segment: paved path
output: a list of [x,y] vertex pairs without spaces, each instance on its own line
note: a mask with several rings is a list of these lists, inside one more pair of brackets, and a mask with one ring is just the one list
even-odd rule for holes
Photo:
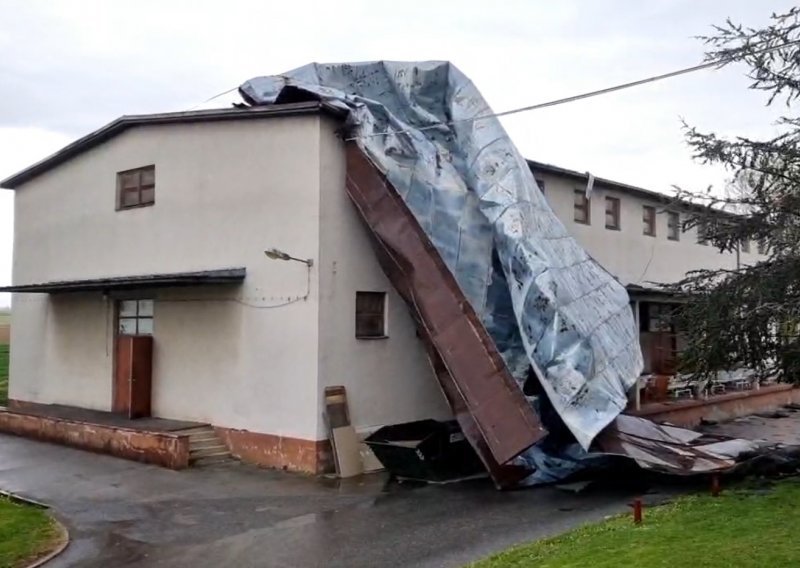
[[50,503],[70,530],[72,541],[65,554],[48,567],[78,566],[252,567],[457,567],[520,542],[536,539],[624,510],[631,495],[603,492],[574,495],[551,488],[497,493],[488,482],[409,488],[393,485],[384,491],[383,476],[373,475],[356,482],[341,483],[264,470],[240,464],[174,471],[0,434],[0,488]]

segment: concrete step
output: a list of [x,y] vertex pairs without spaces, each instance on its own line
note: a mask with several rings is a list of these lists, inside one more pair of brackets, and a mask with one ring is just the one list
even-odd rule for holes
[[207,440],[197,441],[190,441],[190,452],[202,449],[215,448],[228,449],[222,441],[215,437]]
[[192,467],[215,466],[230,466],[237,465],[240,463],[229,455],[224,456],[212,456],[196,458],[190,458],[190,464]]
[[224,445],[222,446],[215,446],[207,448],[195,449],[197,450],[190,449],[190,458],[212,457],[219,456],[230,456],[230,453]]

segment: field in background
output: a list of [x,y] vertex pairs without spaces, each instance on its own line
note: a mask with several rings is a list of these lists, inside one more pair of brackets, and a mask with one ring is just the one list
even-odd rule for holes
[[0,311],[0,406],[4,406],[7,404],[8,388],[8,363],[10,332],[10,313],[4,311]]

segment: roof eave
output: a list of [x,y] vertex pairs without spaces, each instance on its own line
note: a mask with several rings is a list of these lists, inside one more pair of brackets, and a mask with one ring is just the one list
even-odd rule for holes
[[146,125],[183,124],[189,123],[278,117],[322,113],[328,114],[337,118],[344,118],[345,112],[323,102],[313,101],[236,109],[217,109],[141,115],[124,115],[99,129],[73,142],[49,156],[1,181],[0,188],[13,190],[25,183],[76,156],[98,145],[132,127]]

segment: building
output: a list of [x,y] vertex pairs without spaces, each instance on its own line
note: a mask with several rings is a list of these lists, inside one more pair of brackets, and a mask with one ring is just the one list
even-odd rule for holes
[[680,349],[681,338],[670,317],[675,301],[657,289],[658,284],[679,282],[689,271],[701,269],[731,269],[758,261],[763,252],[755,243],[743,242],[736,252],[721,252],[703,238],[701,226],[683,232],[682,221],[689,210],[690,204],[678,202],[666,195],[622,183],[600,178],[594,180],[589,199],[586,194],[588,174],[534,161],[528,162],[552,209],[582,246],[602,265],[628,288],[636,321],[639,326],[645,374],[673,374],[675,355]]
[[[407,310],[377,264],[366,232],[345,193],[344,145],[336,134],[341,115],[321,103],[297,103],[261,107],[122,117],[1,183],[16,192],[13,285],[1,290],[14,292],[9,407],[46,414],[53,405],[210,424],[235,456],[264,465],[318,473],[329,466],[330,455],[323,409],[323,388],[334,384],[346,386],[352,423],[362,434],[382,425],[450,415]],[[658,299],[646,290],[646,281],[675,281],[689,269],[733,263],[734,259],[696,242],[696,235],[676,232],[672,212],[662,213],[664,196],[599,178],[589,201],[584,198],[586,175],[561,168],[530,162],[554,211],[601,264],[636,291],[637,312],[656,322]],[[150,369],[132,389],[128,380],[137,364]]]

